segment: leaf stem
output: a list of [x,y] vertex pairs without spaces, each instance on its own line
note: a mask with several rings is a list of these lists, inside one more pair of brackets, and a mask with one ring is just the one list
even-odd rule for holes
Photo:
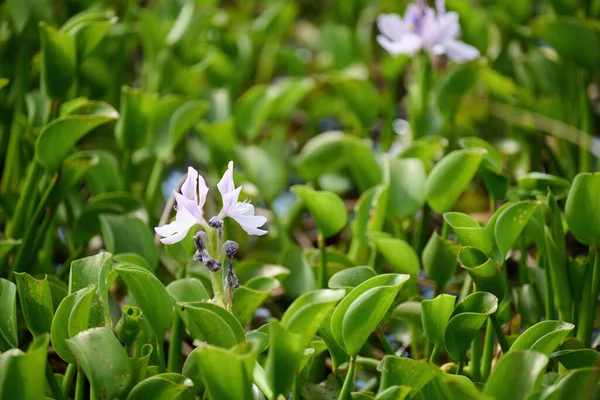
[[437,364],[437,360],[441,351],[441,345],[439,344],[435,344],[434,346],[430,357],[429,360],[430,363]]
[[62,390],[57,381],[51,366],[50,366],[49,362],[47,362],[45,371],[46,379],[49,385],[53,395],[56,400],[63,400],[64,398]]
[[494,332],[491,320],[488,319],[485,336],[484,342],[483,357],[483,362],[481,368],[481,377],[482,381],[486,381],[491,371],[491,367],[492,361],[494,354],[495,343],[494,336]]
[[460,360],[458,366],[456,373],[456,375],[461,375],[463,374],[464,364],[464,359],[462,360]]
[[475,337],[472,343],[471,350],[471,363],[470,361],[471,369],[470,367],[471,373],[471,379],[475,382],[479,382],[481,379],[481,357],[482,353],[481,330]]
[[84,374],[79,365],[77,365],[77,374],[75,391],[75,395],[74,400],[84,400]]
[[[183,326],[183,322],[178,312],[175,310],[171,327],[171,333],[169,345],[169,351],[167,365],[168,371],[179,373],[181,368],[182,356]],[[180,267],[178,275],[178,279],[184,279],[186,275],[186,265],[184,262]]]
[[318,247],[320,252],[321,265],[320,270],[320,278],[319,287],[324,289],[327,288],[327,281],[328,276],[327,271],[327,259],[325,245],[325,240],[321,233],[319,233],[317,239],[318,243]]
[[591,338],[595,316],[596,307],[598,292],[598,286],[597,281],[600,281],[600,271],[594,271],[594,264],[597,254],[597,245],[590,245],[589,249],[588,258],[586,264],[582,294],[582,298],[579,309],[577,332],[577,337],[585,347],[589,347],[591,342]]
[[506,354],[510,349],[510,346],[502,330],[502,328],[499,322],[494,314],[491,314],[489,317],[499,342],[502,352]]
[[164,344],[163,340],[159,340],[157,337],[156,342],[156,351],[158,363],[158,367],[161,374],[162,373],[166,371],[164,352],[163,345]]
[[355,388],[354,380],[355,376],[355,357],[350,358],[349,366],[345,380],[343,386],[339,395],[338,400],[351,400],[352,398],[351,393]]
[[63,395],[65,398],[69,398],[69,396],[73,382],[73,379],[77,371],[77,368],[75,364],[68,364],[62,382],[62,391]]
[[385,335],[382,328],[378,327],[376,331],[381,344],[386,354],[392,355],[396,355],[396,354],[393,348]]

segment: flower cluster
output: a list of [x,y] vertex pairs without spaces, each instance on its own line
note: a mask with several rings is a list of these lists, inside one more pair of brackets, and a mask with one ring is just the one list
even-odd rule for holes
[[424,0],[415,0],[415,2],[409,5],[403,18],[395,14],[384,14],[378,17],[377,24],[381,34],[376,38],[379,44],[392,55],[404,54],[413,55],[422,50],[434,55],[444,55],[456,62],[464,62],[473,60],[479,57],[480,53],[476,48],[456,39],[460,34],[460,26],[458,20],[458,14],[454,12],[446,12],[444,0],[436,0],[436,10],[427,6]]
[[[187,177],[181,188],[181,193],[174,192],[177,205],[177,213],[174,221],[154,229],[162,237],[161,242],[165,244],[172,244],[183,240],[191,228],[197,224],[207,227],[207,223],[203,216],[203,209],[209,190],[203,177],[193,168],[189,166]],[[223,206],[217,218],[221,220],[226,217],[230,217],[240,224],[243,229],[250,235],[264,235],[268,231],[258,228],[266,222],[266,218],[262,216],[256,216],[253,205],[246,201],[238,201],[242,186],[236,188],[233,179],[233,162],[229,162],[227,170],[217,185],[223,201]],[[214,216],[211,221],[216,220]]]

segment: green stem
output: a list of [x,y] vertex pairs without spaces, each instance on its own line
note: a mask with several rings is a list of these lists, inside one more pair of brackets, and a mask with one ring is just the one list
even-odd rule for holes
[[156,197],[160,190],[161,184],[163,180],[164,170],[164,164],[162,160],[156,159],[151,172],[146,189],[145,196],[145,200],[147,207],[151,212],[152,215],[154,215],[154,206],[156,201]]
[[57,381],[53,371],[49,363],[50,362],[47,362],[45,371],[46,379],[49,385],[53,395],[55,399],[59,400],[63,400],[64,398],[62,390]]
[[585,347],[589,347],[591,342],[591,338],[595,316],[598,291],[596,287],[597,285],[595,281],[600,279],[600,272],[596,273],[594,270],[594,264],[597,252],[597,245],[591,245],[589,249],[589,253],[584,276],[584,284],[582,294],[582,299],[578,311],[578,318],[577,337]]
[[[182,319],[180,317],[178,312],[174,312],[173,321],[171,327],[171,333],[169,345],[168,366],[168,371],[180,373],[182,358],[182,347],[184,327]],[[186,264],[181,264],[179,270],[178,279],[184,279],[186,276]]]
[[520,252],[521,256],[518,265],[518,279],[519,285],[524,285],[528,282],[527,275],[527,247],[526,238],[524,234],[520,238]]
[[77,371],[77,368],[75,364],[68,364],[65,374],[62,381],[62,391],[63,395],[65,398],[69,398],[69,396],[73,382],[73,379]]
[[456,373],[456,375],[461,375],[463,374],[464,364],[464,359],[462,360],[460,360],[458,366]]
[[132,154],[130,150],[124,150],[123,157],[122,167],[123,171],[123,180],[124,186],[126,190],[130,190],[131,186],[132,176],[131,178],[132,170]]
[[489,317],[499,342],[502,352],[506,354],[510,349],[510,346],[502,330],[502,328],[499,322],[494,314],[491,314]]
[[384,333],[382,328],[378,327],[376,331],[381,344],[386,354],[392,355],[396,355],[394,350]]
[[450,231],[450,228],[444,217],[442,226],[441,235],[442,239],[447,240],[448,240]]
[[261,391],[265,396],[268,400],[276,399],[267,381],[266,373],[262,366],[257,362],[255,362],[255,366],[253,374],[253,380],[256,385]]
[[434,292],[434,298],[444,293],[445,291],[445,285],[441,284],[436,284]]
[[327,260],[325,244],[325,240],[323,236],[319,233],[317,238],[319,251],[320,251],[321,266],[320,267],[320,277],[319,288],[327,288],[328,279],[327,266]]
[[471,360],[470,364],[471,376],[472,381],[477,382],[481,381],[481,361],[482,351],[481,332],[478,332],[474,339],[472,343],[471,350]]
[[82,371],[80,366],[78,364],[77,369],[77,374],[75,391],[75,395],[74,399],[77,400],[84,400],[84,383],[85,385],[83,371]]
[[495,343],[494,336],[494,332],[491,320],[488,318],[485,337],[484,341],[483,358],[483,362],[481,368],[481,380],[486,381],[491,371],[491,366],[494,354]]
[[43,171],[42,167],[36,162],[31,162],[27,170],[26,177],[20,192],[22,194],[18,199],[13,216],[13,218],[7,230],[7,236],[14,239],[21,238],[24,230],[25,221],[28,216],[27,211],[29,207],[29,202],[35,197],[30,195],[36,191],[36,185],[38,184]]
[[[552,273],[549,272],[550,266],[547,262],[545,266],[546,276],[546,284],[545,282],[546,290],[546,300],[545,304],[546,308],[546,320],[556,320],[556,309],[554,299],[555,298],[554,289],[555,285],[553,284]],[[569,320],[560,318],[567,323]],[[559,314],[563,316],[560,310],[559,308]]]
[[350,359],[349,366],[346,377],[344,381],[343,386],[339,395],[338,400],[352,400],[351,392],[354,391],[355,387],[354,381],[355,377],[355,360],[352,356]]
[[298,377],[298,373],[295,372],[293,377],[292,390],[292,400],[300,400],[299,387]]
[[473,284],[471,276],[467,273],[463,282],[463,284],[457,302],[460,303],[470,292],[472,288]]
[[431,212],[429,207],[427,204],[423,207],[420,221],[416,221],[415,229],[413,239],[413,247],[419,256],[420,255],[426,242],[427,238],[428,228],[430,220],[430,216]]
[[164,353],[163,344],[164,346],[163,340],[156,339],[156,352],[158,363],[159,372],[161,373],[166,372],[165,360]]
[[358,365],[364,368],[368,368],[374,371],[377,371],[377,369],[381,361],[377,359],[368,357],[357,356],[355,361],[357,365]]
[[430,362],[434,364],[437,364],[437,359],[438,361],[439,354],[441,351],[441,345],[439,344],[435,344],[433,350],[429,359]]

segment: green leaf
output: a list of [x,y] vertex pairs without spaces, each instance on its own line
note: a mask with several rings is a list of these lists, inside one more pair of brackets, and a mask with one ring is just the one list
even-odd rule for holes
[[372,278],[364,282],[352,290],[337,306],[332,316],[332,332],[338,344],[345,348],[348,354],[353,357],[357,354],[369,336],[377,327],[389,309],[403,284],[409,279],[409,275],[393,274],[384,274]]
[[311,265],[308,261],[304,252],[299,246],[289,246],[283,253],[281,261],[281,265],[285,267],[290,271],[290,275],[282,283],[287,295],[293,298],[297,297],[303,293],[309,292],[316,289],[316,279]]
[[[235,316],[224,308],[212,303],[206,302],[192,302],[188,303],[176,303],[184,313],[189,313],[188,322],[195,322],[196,331],[202,334],[202,339],[209,344],[225,348],[229,348],[243,341],[245,337],[243,328]],[[181,318],[185,321],[187,319]]]
[[254,400],[252,393],[253,370],[257,356],[257,348],[255,342],[244,342],[230,350],[206,345],[196,348],[188,357],[183,368],[183,374],[195,382],[202,381],[207,389],[209,397],[213,399],[234,400]]
[[[76,45],[74,37],[65,33],[59,31],[42,21],[39,26],[40,30],[41,52],[42,59],[41,64],[41,84],[44,92],[52,99],[61,99],[66,95],[72,84],[75,76],[76,60]],[[60,142],[52,142],[56,144]]]
[[462,247],[458,253],[457,257],[462,267],[466,269],[479,290],[491,293],[497,297],[500,302],[506,294],[506,286],[505,279],[495,262],[479,250],[473,247]]
[[142,400],[150,398],[158,398],[166,400],[176,400],[184,391],[193,386],[192,380],[178,373],[162,373],[164,374],[155,375],[140,382],[136,385],[128,395],[127,400]]
[[597,351],[592,349],[582,348],[583,349],[561,350],[553,353],[550,357],[551,360],[558,360],[566,369],[575,369],[589,367],[597,367],[600,363],[600,353]]
[[184,35],[188,29],[193,19],[194,13],[194,1],[188,0],[183,5],[177,17],[166,38],[165,42],[167,46],[172,46],[181,40]]
[[482,162],[481,166],[496,174],[502,174],[502,159],[500,155],[496,149],[489,143],[481,138],[475,137],[465,137],[459,139],[459,143],[462,148],[482,148],[488,151]]
[[334,274],[330,279],[327,286],[333,289],[351,289],[359,285],[365,281],[377,275],[377,273],[371,267],[365,266],[359,266],[342,270]]
[[96,128],[107,123],[118,119],[119,115],[113,107],[105,103],[96,103],[95,106],[88,109],[89,114],[73,115],[65,115],[54,120],[44,127],[40,133],[36,142],[35,151],[35,158],[38,163],[51,172],[58,170],[74,145],[83,137]]
[[304,335],[292,332],[284,327],[282,323],[274,320],[269,323],[269,336],[270,342],[269,347],[269,351],[265,367],[267,374],[269,385],[276,395],[287,393],[292,385],[294,374],[297,371],[302,360],[305,347]]
[[273,290],[279,287],[279,283],[276,279],[268,277],[256,277],[251,279],[244,284],[234,290],[232,306],[232,312],[240,322],[242,324],[246,324],[250,321],[254,313],[269,296]]
[[547,174],[539,172],[531,172],[517,179],[519,188],[528,191],[534,191],[543,195],[547,194],[548,190],[552,191],[558,198],[564,198],[567,194],[571,185],[570,181],[562,177]]
[[469,216],[469,215],[457,212],[448,212],[443,215],[444,220],[452,229],[455,233],[459,242],[465,246],[471,246],[489,255],[492,249],[492,243],[485,229],[479,225],[479,223]]
[[449,375],[447,374],[440,379],[440,384],[442,392],[446,399],[451,400],[493,400],[491,397],[483,395],[475,386],[471,380],[465,376],[461,375]]
[[208,104],[204,101],[197,100],[186,102],[179,106],[173,113],[169,115],[168,122],[164,133],[160,134],[159,128],[157,128],[156,136],[153,142],[155,150],[159,159],[166,160],[173,156],[174,150],[184,137],[187,132],[193,125],[208,109]]
[[68,346],[87,377],[96,396],[102,399],[113,399],[122,395],[127,388],[132,378],[132,371],[130,361],[125,350],[109,328],[103,327],[89,329],[80,333],[67,341]]
[[49,283],[46,276],[43,280],[38,280],[25,273],[15,273],[14,274],[16,278],[18,291],[22,310],[25,321],[30,332],[36,337],[44,333],[50,332],[54,311]]
[[524,350],[534,350],[548,356],[556,349],[569,334],[574,329],[574,325],[566,322],[549,320],[540,322],[534,325],[521,334],[511,346],[510,352]]
[[108,33],[112,25],[116,23],[118,19],[111,10],[110,12],[86,10],[77,14],[69,19],[61,28],[60,31],[75,37],[77,52],[77,58],[80,62],[90,55]]
[[340,148],[343,148],[343,144],[346,136],[341,132],[333,131],[335,132],[326,132],[315,136],[308,141],[294,160],[294,164],[300,175],[306,182],[314,181],[323,174],[329,172],[337,170],[346,164],[346,157],[340,157]]
[[329,82],[338,96],[345,101],[349,109],[353,111],[359,119],[364,127],[370,127],[374,122],[379,114],[380,102],[381,97],[371,82],[363,80],[351,79],[341,76],[329,78]]
[[498,217],[494,229],[497,246],[503,260],[511,247],[518,238],[533,214],[540,205],[539,201],[522,201],[507,206]]
[[0,278],[0,282],[2,287],[0,291],[0,351],[4,352],[10,349],[18,347],[16,301],[16,285],[10,281]]
[[314,336],[325,319],[330,313],[338,302],[345,296],[345,290],[333,290],[325,289],[303,294],[297,298],[287,309],[281,318],[281,325],[288,331],[300,335],[302,347],[306,347]]
[[414,158],[397,158],[389,160],[390,166],[389,196],[388,203],[387,212],[390,217],[405,218],[412,217],[425,203],[427,198],[426,193],[426,172],[421,160]]
[[600,174],[588,173],[580,173],[575,177],[568,195],[565,207],[565,216],[569,227],[572,233],[579,242],[588,245],[598,245],[600,242],[600,211],[597,206],[600,195]]
[[21,244],[21,240],[16,240],[8,238],[3,238],[5,239],[0,239],[0,260],[7,256],[10,251],[14,248]]
[[412,393],[417,393],[427,384],[443,374],[439,367],[426,361],[418,361],[408,358],[392,356],[386,356],[379,364],[377,368],[381,373],[381,380],[379,390],[381,392],[390,387],[395,386],[403,386],[412,388]]
[[319,337],[321,337],[325,343],[331,356],[333,371],[337,372],[340,365],[349,361],[349,358],[345,350],[336,340],[333,334],[331,321],[333,313],[332,311],[323,321],[318,331]]
[[151,232],[143,221],[136,217],[127,215],[100,215],[100,222],[102,235],[106,249],[111,253],[115,254],[132,252],[138,254],[147,260],[154,270],[158,260],[158,250],[154,243],[154,238]]
[[325,191],[316,191],[304,185],[294,185],[291,189],[303,202],[306,205],[314,219],[318,230],[321,235],[326,238],[334,235],[340,231],[346,224],[347,220],[347,213],[346,208],[343,202],[336,194]]
[[502,357],[489,377],[484,389],[484,394],[488,395],[498,400],[504,400],[525,399],[532,392],[536,389],[536,384],[540,375],[545,369],[548,362],[548,357],[536,351],[529,350],[523,351],[510,352]]
[[111,270],[112,260],[112,255],[106,252],[102,252],[94,256],[87,257],[73,261],[71,265],[69,281],[69,294],[86,288],[92,283],[96,288],[90,314],[90,326],[93,327],[106,325],[111,327],[112,321],[110,313],[108,295],[108,275]]
[[415,327],[420,331],[422,327],[421,320],[422,322],[422,303],[418,301],[406,301],[401,303],[394,309],[390,318],[396,320],[407,322]]
[[444,74],[443,78],[439,82],[436,88],[435,95],[438,108],[446,120],[452,122],[460,107],[462,98],[469,90],[473,85],[476,79],[479,66],[477,63],[466,63],[464,64],[455,66]]
[[450,153],[434,166],[428,177],[426,185],[427,201],[430,207],[435,211],[439,213],[443,213],[450,211],[472,179],[478,169],[480,164],[487,153],[486,149],[476,148],[457,150]]
[[448,139],[438,136],[427,136],[418,139],[410,143],[399,152],[398,157],[403,158],[417,158],[421,160],[427,171],[431,170],[431,164],[433,160],[442,155],[444,150],[449,144]]
[[411,278],[411,282],[415,283],[420,271],[420,264],[419,259],[415,251],[410,244],[403,240],[389,237],[375,237],[374,241],[378,250],[389,264],[394,272],[409,274]]
[[47,353],[49,341],[49,337],[46,333],[34,339],[26,354],[18,349],[4,350],[0,356],[0,394],[0,398],[5,399],[41,399],[44,395],[46,383],[43,378],[46,365]]
[[435,232],[434,232],[422,252],[422,263],[427,276],[431,279],[438,285],[443,286],[454,276],[457,266],[457,255],[460,248],[459,244],[444,239]]
[[435,345],[443,345],[446,326],[453,312],[456,299],[456,296],[446,294],[442,294],[431,300],[423,300],[421,304],[422,308],[421,316],[423,329],[427,339]]
[[95,296],[95,286],[91,285],[87,287],[73,292],[66,296],[59,305],[51,324],[51,334],[52,344],[57,354],[64,360],[69,363],[74,363],[75,359],[67,344],[67,340],[88,328],[92,306]]
[[592,368],[584,368],[571,371],[560,377],[557,383],[545,389],[540,399],[545,400],[572,399],[582,399],[595,397],[597,390],[597,385],[600,380],[600,369],[596,367]]
[[466,352],[475,336],[479,333],[482,326],[488,317],[498,309],[498,299],[492,294],[485,292],[475,292],[468,296],[460,303],[457,306],[451,315],[445,330],[444,337],[445,346],[450,356],[456,361],[464,360]]
[[154,334],[160,342],[163,340],[171,324],[173,315],[173,306],[171,297],[160,281],[150,272],[142,268],[133,266],[122,266],[115,268],[121,278],[126,284],[151,327]]
[[280,155],[274,155],[261,147],[255,146],[248,146],[242,148],[238,151],[240,163],[251,181],[258,187],[262,197],[270,201],[272,201],[278,194],[282,192],[287,183],[287,179],[286,168]]
[[123,86],[121,90],[120,111],[120,117],[115,129],[115,136],[121,149],[132,152],[150,144],[152,138],[151,134],[153,113],[155,112],[155,107],[157,100],[156,96],[138,90]]

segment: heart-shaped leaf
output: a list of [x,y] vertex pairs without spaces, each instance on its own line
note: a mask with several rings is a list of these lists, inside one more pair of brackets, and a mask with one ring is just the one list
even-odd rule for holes
[[208,343],[220,347],[229,348],[243,341],[245,337],[243,328],[235,316],[225,309],[213,303],[203,302],[196,302],[194,303],[177,303],[183,313],[188,313],[190,317],[181,319],[190,323],[195,322],[195,328],[191,332],[197,331],[202,335],[202,339]]
[[132,378],[132,373],[130,361],[125,350],[109,328],[103,327],[89,329],[80,333],[67,341],[70,350],[90,382],[92,388],[98,397],[104,399],[113,399],[121,395],[127,388]]
[[434,281],[438,285],[443,286],[454,276],[457,266],[457,255],[460,248],[459,244],[444,239],[435,232],[434,232],[422,252],[422,261],[424,269],[428,277]]
[[495,231],[496,244],[503,260],[504,258],[527,224],[529,220],[541,203],[536,201],[522,201],[507,206],[499,216],[495,224]]
[[331,277],[328,283],[328,286],[333,289],[352,289],[365,281],[377,275],[377,274],[373,268],[366,266],[358,266],[339,271]]
[[456,297],[448,294],[442,294],[431,300],[423,300],[421,304],[422,308],[421,319],[424,332],[427,339],[435,345],[443,345],[445,329],[450,317],[453,313]]
[[536,389],[536,384],[540,375],[545,369],[548,362],[548,357],[541,353],[532,350],[511,352],[502,357],[489,377],[484,389],[484,393],[498,400],[513,400],[519,398],[525,398]]
[[457,212],[448,212],[443,215],[444,220],[452,229],[455,233],[459,242],[464,246],[471,246],[489,255],[492,249],[492,243],[485,229],[469,215]]
[[466,297],[461,303],[459,303],[451,315],[445,330],[444,337],[445,346],[449,354],[454,360],[459,361],[464,360],[465,354],[475,336],[479,333],[482,326],[488,317],[496,311],[498,307],[498,299],[490,293],[484,292],[476,292]]
[[345,225],[347,221],[347,213],[346,208],[343,202],[338,196],[333,193],[325,191],[316,191],[306,186],[300,185],[294,185],[291,190],[300,197],[309,210],[314,219],[320,234],[326,238],[334,235],[340,231]]
[[542,321],[532,326],[519,336],[511,346],[510,352],[524,350],[534,350],[548,356],[555,350],[574,328],[572,324],[560,321]]
[[476,285],[478,290],[489,292],[496,296],[501,301],[506,293],[506,287],[505,280],[498,267],[493,260],[489,258],[482,252],[476,248],[467,246],[460,249],[457,257],[462,267],[466,269]]
[[87,257],[73,261],[71,267],[69,281],[69,294],[86,288],[90,285],[94,285],[96,289],[90,315],[89,322],[91,327],[106,325],[111,327],[112,321],[109,308],[108,291],[108,276],[111,269],[112,259],[112,255],[106,252],[102,252],[94,256]]

